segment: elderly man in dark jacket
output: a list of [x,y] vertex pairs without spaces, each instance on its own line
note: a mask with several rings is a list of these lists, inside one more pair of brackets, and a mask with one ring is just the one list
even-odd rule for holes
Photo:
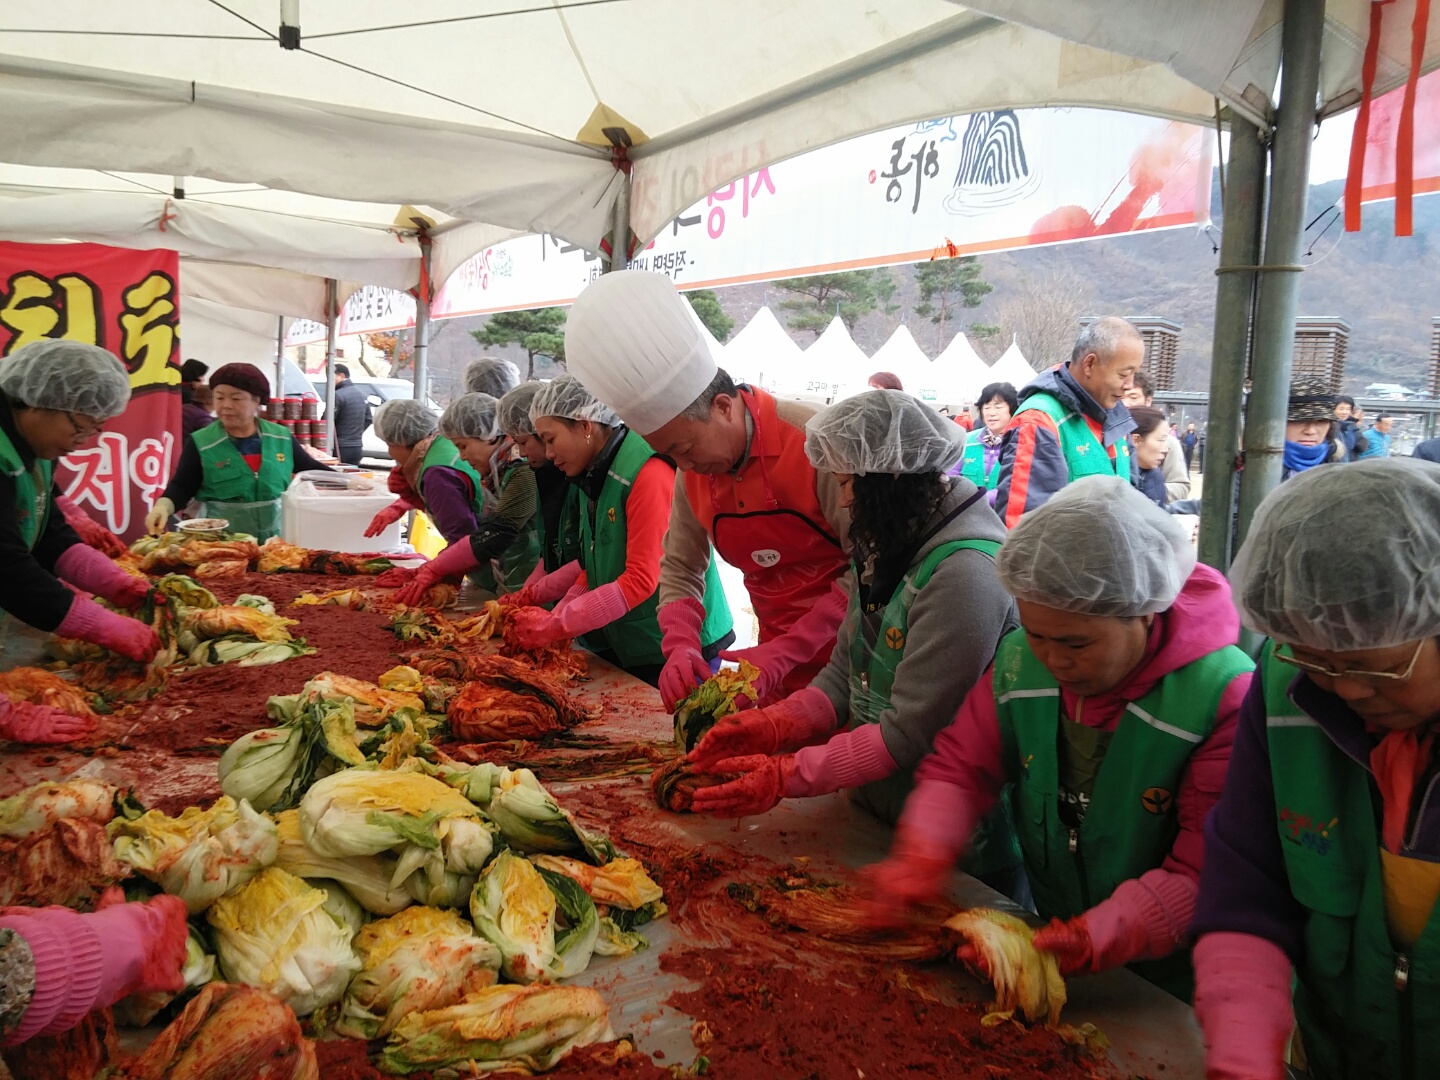
[[339,459],[346,464],[360,466],[363,456],[363,434],[372,424],[372,410],[366,393],[350,379],[350,373],[347,365],[337,364],[335,369],[336,375],[335,410],[335,431]]

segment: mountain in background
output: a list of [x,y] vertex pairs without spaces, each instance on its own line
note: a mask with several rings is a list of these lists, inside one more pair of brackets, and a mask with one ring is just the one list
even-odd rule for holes
[[[900,281],[894,315],[870,315],[857,324],[853,337],[871,355],[903,321],[925,352],[934,357],[962,325],[1002,325],[1008,330],[987,341],[971,336],[981,354],[992,361],[1010,342],[1008,327],[1051,316],[1059,325],[1027,350],[1024,335],[1020,345],[1036,368],[1062,360],[1081,314],[1114,314],[1168,318],[1182,325],[1177,364],[1177,390],[1206,390],[1208,383],[1222,204],[1217,174],[1212,199],[1215,221],[1212,229],[1177,229],[981,256],[982,276],[995,287],[980,308],[964,310],[942,330],[913,312],[919,301],[912,265],[893,268]],[[1440,197],[1418,197],[1414,204],[1415,236],[1395,238],[1393,202],[1366,205],[1361,233],[1345,234],[1337,217],[1343,181],[1314,186],[1309,192],[1299,315],[1343,317],[1352,326],[1344,384],[1353,393],[1374,381],[1397,382],[1417,390],[1428,387],[1432,317],[1440,315],[1440,254],[1431,239],[1440,235]],[[431,350],[434,394],[443,401],[455,395],[465,363],[483,354],[505,355],[524,366],[524,351],[482,349],[467,332],[485,323],[482,316],[437,322]],[[717,290],[721,302],[740,330],[764,304],[773,308],[787,295],[765,283]],[[548,364],[536,365],[539,378],[551,377],[558,369]],[[811,333],[794,333],[803,348],[815,339]]]

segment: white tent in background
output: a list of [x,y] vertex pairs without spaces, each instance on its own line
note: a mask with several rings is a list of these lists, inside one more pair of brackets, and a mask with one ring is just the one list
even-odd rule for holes
[[791,338],[768,307],[761,307],[741,331],[732,337],[725,347],[726,369],[735,378],[771,388],[778,386],[785,380],[793,380],[801,366],[802,350]]
[[851,337],[843,321],[837,315],[811,345],[804,349],[799,366],[773,384],[780,393],[819,397],[831,400],[857,392],[865,387],[865,381],[872,370],[871,361]]
[[990,373],[990,381],[1004,381],[1012,383],[1018,390],[1031,381],[1037,373],[1020,351],[1016,341],[1012,336],[1012,343],[992,367]]
[[902,323],[869,360],[868,369],[860,375],[858,383],[847,391],[852,394],[866,390],[866,381],[871,374],[883,371],[895,374],[900,380],[905,390],[922,397],[918,389],[921,384],[930,382],[930,360],[918,345],[907,327]]
[[973,403],[983,387],[994,380],[990,367],[981,359],[962,331],[957,333],[931,365],[934,399],[930,398],[927,393],[918,393],[923,399],[939,405],[948,405],[954,408]]

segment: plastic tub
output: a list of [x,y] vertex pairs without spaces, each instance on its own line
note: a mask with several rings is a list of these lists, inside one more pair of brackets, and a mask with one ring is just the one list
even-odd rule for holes
[[[282,499],[282,537],[288,542],[310,548],[353,553],[394,550],[401,546],[401,525],[397,520],[378,537],[366,537],[364,533],[375,514],[395,502],[397,497],[387,490],[383,480],[377,484],[360,476],[325,473],[302,473],[296,477]],[[352,484],[343,489],[316,486],[342,479]]]

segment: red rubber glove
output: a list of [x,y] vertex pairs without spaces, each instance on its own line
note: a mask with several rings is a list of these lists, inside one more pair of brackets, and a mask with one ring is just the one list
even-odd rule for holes
[[705,660],[702,650],[701,633],[705,612],[701,602],[691,597],[665,604],[658,612],[657,621],[662,632],[661,649],[665,662],[657,685],[665,708],[672,713],[681,701],[713,674],[709,662]]
[[716,762],[711,771],[715,773],[743,773],[740,777],[725,784],[699,789],[693,794],[692,807],[695,812],[727,817],[744,817],[763,813],[774,807],[784,798],[795,774],[795,758],[792,753],[779,756],[753,755],[726,759]]
[[953,876],[956,858],[954,854],[943,850],[929,837],[907,825],[903,817],[897,828],[891,854],[883,861],[865,869],[861,874],[869,893],[868,922],[878,928],[903,925],[905,912],[911,907],[938,899]]
[[714,771],[714,764],[723,759],[757,754],[768,755],[797,748],[833,731],[838,722],[831,700],[817,687],[807,687],[774,705],[724,717],[704,735],[687,757],[687,761],[705,771]]
[[47,706],[24,701],[11,701],[0,695],[0,738],[24,743],[39,744],[68,743],[82,738],[93,730],[93,721],[65,713]]
[[554,614],[539,607],[514,608],[509,616],[508,626],[512,628],[517,642],[523,649],[532,650],[540,649],[569,637],[563,630]]
[[982,980],[988,982],[994,979],[988,962],[983,955],[978,952],[973,945],[966,942],[958,947],[956,953],[956,960],[963,964]]
[[398,588],[407,584],[414,579],[420,567],[412,567],[392,566],[392,568],[376,576],[373,583],[378,587],[385,588]]
[[1037,950],[1052,953],[1056,958],[1061,974],[1066,976],[1094,971],[1094,961],[1091,935],[1086,916],[1082,914],[1066,921],[1055,918],[1045,927],[1034,934],[1033,945]]
[[160,640],[152,628],[134,619],[116,614],[83,597],[76,597],[66,617],[54,632],[59,636],[77,638],[109,649],[138,662],[149,663],[160,649]]
[[394,597],[396,602],[412,606],[418,603],[430,587],[448,578],[461,579],[465,573],[479,565],[468,537],[463,537],[449,545],[434,558],[419,568],[410,582],[397,592]]
[[498,600],[503,606],[516,608],[538,606],[539,602],[530,586],[525,586],[520,589],[510,593],[499,595]]
[[115,558],[125,555],[129,550],[122,539],[90,517],[71,498],[62,495],[56,498],[55,505],[62,513],[66,522],[76,533],[84,543],[104,555]]
[[149,579],[128,574],[109,558],[91,547],[79,543],[66,549],[56,561],[55,572],[57,577],[83,590],[103,597],[119,607],[130,608],[138,607],[148,594],[151,586]]
[[406,514],[412,508],[401,498],[381,510],[374,516],[364,532],[364,536],[371,538],[377,537]]

